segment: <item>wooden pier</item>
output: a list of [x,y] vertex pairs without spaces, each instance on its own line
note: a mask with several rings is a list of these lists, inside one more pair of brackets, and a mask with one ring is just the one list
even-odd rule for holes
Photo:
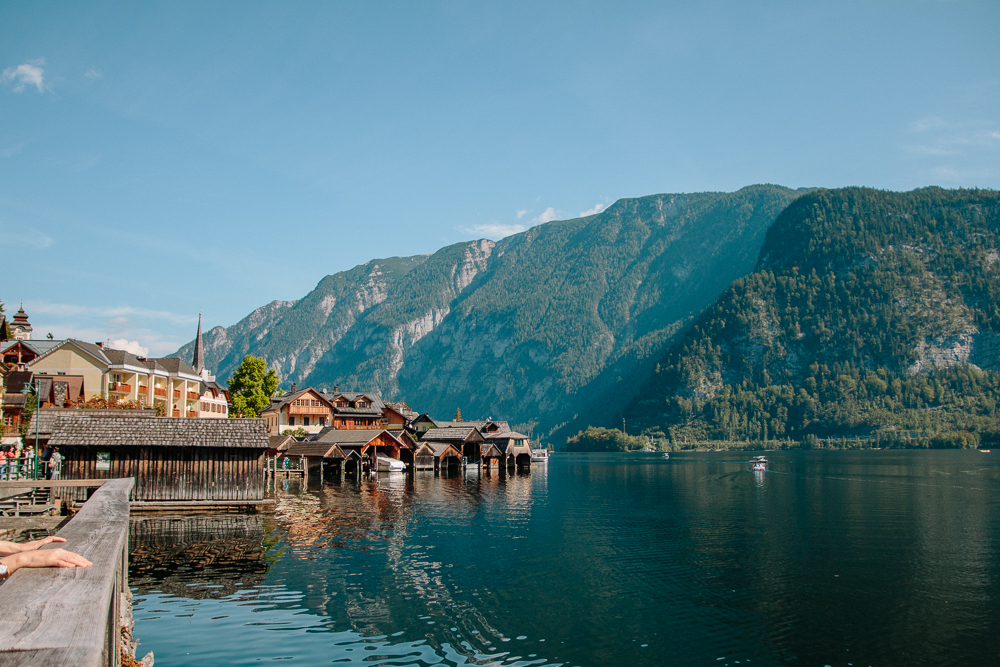
[[79,513],[57,533],[68,542],[50,546],[64,548],[85,557],[94,564],[88,568],[27,568],[17,571],[0,588],[0,666],[61,666],[100,667],[121,665],[122,627],[130,626],[130,619],[124,623],[121,614],[127,596],[129,499],[134,482],[131,478],[102,480],[102,485],[84,505]]

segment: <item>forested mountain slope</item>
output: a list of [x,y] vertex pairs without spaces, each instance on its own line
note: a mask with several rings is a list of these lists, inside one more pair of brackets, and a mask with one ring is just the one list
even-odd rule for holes
[[814,191],[792,202],[768,231],[754,273],[735,281],[670,349],[624,414],[635,427],[667,432],[674,440],[733,440],[879,434],[888,438],[908,428],[930,435],[968,430],[981,434],[997,431],[996,405],[1000,386],[1000,200],[996,191],[924,189],[901,193],[854,188]]
[[[733,193],[666,194],[618,201],[599,215],[547,223],[496,243],[486,240],[451,245],[429,256],[378,260],[326,278],[301,301],[271,303],[229,329],[215,328],[205,336],[207,362],[224,381],[246,353],[265,357],[287,384],[374,390],[446,419],[459,407],[466,416],[502,418],[534,428],[536,436],[567,420],[594,421],[621,411],[650,367],[685,323],[702,310],[736,278],[751,271],[769,225],[801,192],[775,186],[752,186]],[[190,357],[190,343],[176,354]]]

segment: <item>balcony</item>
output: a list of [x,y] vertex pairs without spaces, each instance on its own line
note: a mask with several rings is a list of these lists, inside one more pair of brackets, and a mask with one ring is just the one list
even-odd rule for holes
[[164,388],[154,387],[154,395],[155,397],[159,397],[166,398],[166,389]]
[[198,416],[197,412],[193,410],[189,410],[187,413],[187,417],[192,418],[194,418]]
[[144,385],[139,385],[138,390],[139,395],[142,396],[148,396],[148,386]]
[[181,410],[176,408],[175,407],[172,411],[172,416],[175,417],[181,417]]
[[179,389],[175,389],[174,391],[173,389],[173,398],[178,399],[181,397],[181,392]]
[[197,392],[189,391],[187,393],[187,399],[190,400],[195,401],[199,399],[200,398]]
[[109,385],[109,392],[114,393],[123,394],[127,394],[131,393],[132,388],[130,384],[125,383],[121,382],[110,382]]

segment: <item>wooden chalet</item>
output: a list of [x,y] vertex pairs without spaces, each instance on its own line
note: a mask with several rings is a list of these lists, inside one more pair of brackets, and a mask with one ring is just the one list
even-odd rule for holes
[[462,458],[462,452],[452,444],[447,442],[427,441],[421,441],[414,454],[414,469],[419,470],[428,470],[454,472],[460,470]]
[[[34,440],[37,419],[38,444],[46,450],[57,446],[62,457],[61,480],[134,477],[136,481],[130,499],[137,501],[259,501],[264,496],[263,459],[269,444],[265,423],[259,419],[199,419],[156,417],[153,410],[76,410],[42,409],[31,422],[29,441]],[[66,488],[60,490],[62,497],[77,500],[85,499],[85,489]]]
[[331,426],[336,429],[365,430],[377,429],[383,426],[383,420],[385,405],[378,393],[369,393],[341,392],[335,390],[332,394],[325,394],[333,407]]
[[348,473],[356,470],[356,464],[366,460],[370,463],[375,462],[375,455],[384,455],[410,465],[413,463],[413,449],[388,431],[383,429],[340,429],[329,427],[307,442],[316,445],[337,445],[344,454],[344,468]]
[[382,417],[381,426],[389,430],[396,431],[403,431],[412,418],[416,416],[407,404],[403,402],[385,402],[382,411]]
[[287,430],[303,429],[308,433],[316,433],[331,425],[334,411],[333,405],[327,397],[311,387],[300,391],[294,391],[294,386],[292,392],[273,399],[271,404],[261,412],[261,418],[265,420],[269,435],[279,435]]
[[481,455],[481,444],[485,439],[476,426],[472,425],[466,425],[461,427],[451,428],[435,428],[427,430],[421,438],[421,442],[429,441],[450,443],[462,452],[462,456],[470,463],[479,462]]

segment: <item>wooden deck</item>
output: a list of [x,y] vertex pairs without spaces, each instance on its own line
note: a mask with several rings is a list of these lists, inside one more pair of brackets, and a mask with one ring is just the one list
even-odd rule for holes
[[75,517],[57,533],[68,541],[60,546],[77,553],[92,561],[93,567],[78,569],[44,568],[19,570],[0,589],[0,644],[0,666],[39,666],[72,665],[84,667],[101,667],[120,663],[121,625],[120,615],[122,595],[127,592],[127,541],[129,526],[129,495],[133,486],[133,479],[106,480]]

